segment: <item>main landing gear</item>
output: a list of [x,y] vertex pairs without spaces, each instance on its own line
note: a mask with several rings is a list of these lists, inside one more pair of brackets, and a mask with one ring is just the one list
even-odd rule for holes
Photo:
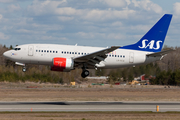
[[88,71],[85,63],[84,62],[82,69],[81,77],[84,78],[85,78],[89,75],[89,71]]
[[89,71],[85,69],[82,71],[82,75],[81,73],[82,78],[86,78],[89,74]]

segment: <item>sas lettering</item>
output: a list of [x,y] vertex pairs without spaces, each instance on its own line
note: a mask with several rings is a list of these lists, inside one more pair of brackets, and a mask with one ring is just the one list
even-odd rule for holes
[[154,46],[155,40],[151,40],[146,46],[146,42],[149,40],[143,40],[142,42],[142,46],[137,46],[142,49],[145,48],[145,49],[149,47],[149,49],[153,49],[158,50],[160,47],[160,43],[163,41],[157,41],[156,44],[156,49]]

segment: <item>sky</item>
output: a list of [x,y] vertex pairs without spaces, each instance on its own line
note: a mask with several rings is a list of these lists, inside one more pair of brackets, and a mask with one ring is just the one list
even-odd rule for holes
[[59,44],[74,45],[76,44],[84,46],[95,46],[99,47],[122,46],[130,44],[135,43],[161,18],[165,14],[173,14],[173,18],[166,38],[165,45],[171,46],[173,47],[180,46],[180,0],[112,0],[0,0],[0,44],[8,46],[12,45],[13,46],[25,44],[36,43]]

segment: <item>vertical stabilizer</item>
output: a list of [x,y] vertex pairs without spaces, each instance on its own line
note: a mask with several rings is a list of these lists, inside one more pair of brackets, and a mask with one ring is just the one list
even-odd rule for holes
[[172,18],[172,15],[170,14],[165,14],[149,31],[136,43],[134,44],[121,47],[120,49],[128,49],[144,51],[153,52],[160,52],[163,46],[167,32]]

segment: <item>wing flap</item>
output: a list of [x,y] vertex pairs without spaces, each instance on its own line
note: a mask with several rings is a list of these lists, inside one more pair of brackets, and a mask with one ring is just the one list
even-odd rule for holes
[[110,48],[102,49],[102,50],[95,52],[91,53],[87,55],[76,57],[74,59],[75,62],[86,62],[91,61],[91,62],[96,64],[104,60],[107,56],[106,54],[107,54],[121,47],[119,46],[113,46]]

